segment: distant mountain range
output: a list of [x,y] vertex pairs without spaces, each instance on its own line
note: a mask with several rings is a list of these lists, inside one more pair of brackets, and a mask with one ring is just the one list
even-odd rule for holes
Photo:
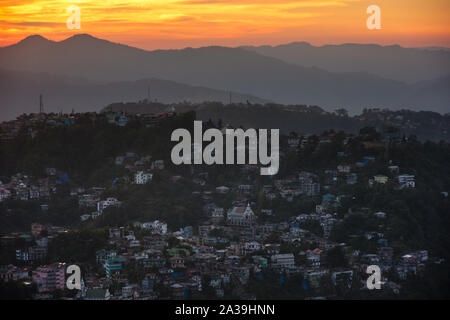
[[[348,45],[336,46],[341,53],[333,58],[327,55],[320,64],[312,63],[306,56],[295,59],[291,49],[290,60],[285,56],[274,56],[280,49],[268,47],[241,47],[237,48],[219,47],[188,48],[180,50],[165,50],[147,51],[81,34],[59,42],[51,41],[40,36],[31,36],[11,46],[0,48],[0,68],[6,69],[0,73],[0,92],[3,101],[0,112],[0,120],[22,113],[38,109],[38,93],[44,93],[46,107],[53,110],[75,108],[83,112],[87,109],[98,110],[110,102],[135,101],[147,97],[148,78],[154,80],[150,94],[163,102],[215,100],[226,102],[229,98],[227,91],[239,92],[243,94],[232,94],[238,102],[249,100],[253,102],[273,101],[278,103],[318,105],[328,110],[343,106],[353,113],[358,113],[365,107],[378,107],[422,109],[448,113],[450,104],[449,89],[450,85],[449,54],[442,50],[411,49],[370,45]],[[420,52],[424,53],[424,60],[408,58],[411,54],[420,56]],[[286,47],[307,47],[307,44],[291,44]],[[391,75],[382,73],[389,71],[389,55],[391,55]],[[370,55],[369,47],[373,47],[374,53]]]
[[399,81],[410,83],[442,77],[450,74],[450,49],[439,47],[417,48],[405,48],[397,45],[387,46],[382,46],[374,44],[349,44],[335,45],[313,46],[306,42],[296,42],[278,46],[247,46],[242,48],[253,51],[266,56],[277,58],[286,62],[301,65],[307,67],[318,67],[333,72],[366,72],[386,78]]

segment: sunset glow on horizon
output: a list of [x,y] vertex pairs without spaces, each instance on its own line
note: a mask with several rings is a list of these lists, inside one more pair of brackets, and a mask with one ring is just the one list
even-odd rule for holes
[[[450,23],[448,19],[450,0],[370,0],[317,0],[133,0],[129,1],[121,0],[90,1],[84,0],[9,0],[0,2],[0,46],[5,46],[15,43],[32,34],[39,34],[51,40],[59,41],[80,33],[87,33],[99,38],[147,49],[160,49],[222,45],[230,46],[249,45],[275,45],[296,41],[307,41],[315,45],[347,43],[376,43],[384,45],[397,44],[408,47],[439,46],[450,47]],[[381,30],[368,30],[366,26],[367,13],[366,8],[373,3],[381,8]],[[66,26],[68,15],[65,10],[72,4],[81,7],[81,30],[69,30]]]

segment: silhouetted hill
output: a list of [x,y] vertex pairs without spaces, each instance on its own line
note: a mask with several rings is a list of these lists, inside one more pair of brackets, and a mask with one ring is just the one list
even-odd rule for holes
[[192,111],[196,113],[197,119],[207,121],[211,119],[216,120],[221,119],[224,124],[229,124],[235,127],[243,126],[245,128],[278,128],[284,133],[296,132],[302,134],[319,134],[326,130],[344,131],[350,133],[357,133],[362,128],[368,126],[376,127],[380,130],[390,127],[397,128],[402,135],[416,135],[420,140],[445,141],[450,141],[450,116],[428,111],[417,112],[409,110],[394,111],[377,109],[365,109],[360,115],[350,116],[341,115],[334,112],[328,112],[317,106],[293,105],[281,105],[270,103],[264,105],[258,104],[237,103],[224,105],[216,102],[193,104],[182,103],[171,106],[159,103],[142,102],[115,103],[103,108],[102,112],[124,112],[128,114],[143,114],[163,112],[171,110],[181,113]]

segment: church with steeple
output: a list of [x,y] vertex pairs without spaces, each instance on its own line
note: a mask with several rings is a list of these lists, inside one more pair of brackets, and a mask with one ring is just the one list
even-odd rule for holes
[[227,215],[227,224],[231,226],[237,226],[248,227],[253,226],[254,223],[256,219],[256,217],[248,202],[247,207],[241,206],[243,207],[235,207],[230,210]]

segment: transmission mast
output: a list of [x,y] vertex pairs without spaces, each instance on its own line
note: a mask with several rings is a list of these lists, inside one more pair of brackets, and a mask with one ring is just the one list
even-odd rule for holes
[[40,93],[39,100],[39,113],[44,113],[43,97],[42,93],[41,95]]

